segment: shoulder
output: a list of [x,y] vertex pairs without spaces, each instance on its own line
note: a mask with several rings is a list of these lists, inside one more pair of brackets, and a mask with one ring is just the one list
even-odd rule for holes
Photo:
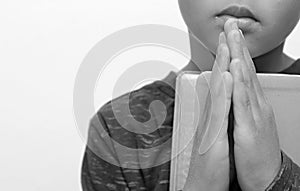
[[292,64],[287,68],[283,71],[282,72],[282,73],[287,74],[292,74],[299,75],[300,73],[300,58],[297,59],[292,61]]
[[[91,119],[90,124],[96,131],[102,128],[106,131],[112,139],[125,146],[132,148],[137,148],[136,140],[140,138],[143,142],[139,147],[147,147],[147,143],[154,142],[145,139],[146,135],[140,135],[144,132],[149,132],[154,135],[151,137],[156,140],[158,135],[157,129],[162,128],[162,129],[167,128],[169,133],[171,132],[174,102],[174,90],[167,84],[162,81],[156,81],[147,85],[146,85],[141,88],[120,96],[108,102],[101,107]],[[162,113],[166,114],[162,115]],[[164,119],[162,119],[163,115]]]
[[[161,81],[156,81],[152,83],[147,85],[146,85],[139,89],[129,92],[118,97],[110,101],[105,104],[99,109],[97,113],[101,113],[105,118],[109,120],[110,117],[115,117],[114,113],[115,114],[117,114],[122,111],[129,108],[131,113],[131,115],[142,114],[148,111],[149,104],[155,100],[159,100],[163,102],[167,102],[173,99],[172,98],[172,97],[164,90],[169,89],[167,84],[165,84]],[[142,117],[140,116],[135,116],[138,117]],[[123,117],[125,117],[124,114]]]

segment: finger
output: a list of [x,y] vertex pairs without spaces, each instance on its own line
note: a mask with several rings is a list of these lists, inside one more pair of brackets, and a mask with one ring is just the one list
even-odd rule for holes
[[256,69],[253,61],[249,51],[246,45],[246,42],[243,34],[240,30],[240,32],[242,39],[243,52],[245,59],[245,63],[246,61],[249,71],[249,77],[253,86],[252,92],[253,91],[255,91],[256,95],[256,97],[258,104],[261,104],[265,102],[265,99],[262,87],[261,86],[256,73]]
[[[224,100],[225,104],[219,102],[218,104],[224,105],[223,116],[220,117],[224,120],[222,122],[222,126],[218,133],[220,133],[219,134],[218,138],[222,140],[223,139],[227,139],[228,118],[230,106],[231,105],[232,95],[233,84],[232,75],[227,71],[229,71],[230,63],[230,55],[229,46],[228,48],[225,32],[221,32],[220,34],[219,43],[221,45],[222,49],[221,50],[223,55],[221,60],[217,60],[220,65],[220,70],[221,74],[220,77],[220,81],[219,94],[219,99],[220,99]],[[220,105],[213,105],[216,107],[220,107]]]
[[221,72],[228,71],[229,71],[230,57],[230,53],[229,48],[227,44],[227,40],[226,37],[225,32],[221,32],[219,36],[219,45],[221,50],[220,50],[222,57],[221,55],[220,60],[217,60],[219,67]]
[[238,30],[237,23],[238,22],[237,19],[231,18],[227,20],[224,25],[224,31],[226,36],[228,36],[229,32],[233,30]]
[[229,70],[230,57],[229,53],[229,49],[227,45],[227,42],[226,37],[224,32],[221,32],[219,36],[219,42],[217,50],[216,57],[212,72],[213,72],[213,75],[220,76],[220,73],[222,73]]
[[[213,117],[218,116],[218,111],[220,114],[220,109],[216,110],[214,110],[211,108],[213,104],[219,102],[219,96],[222,92],[221,89],[223,88],[224,84],[222,77],[222,73],[226,70],[226,65],[229,65],[229,51],[227,47],[226,49],[226,38],[224,32],[221,32],[219,36],[219,44],[217,49],[215,62],[213,67],[209,85],[208,99],[205,105],[206,105],[207,112],[215,112],[213,113],[215,114],[209,113],[211,117],[206,116],[206,121],[208,117],[210,119],[204,123],[208,126],[211,122],[210,118]],[[208,129],[206,129],[203,138],[207,137],[208,131]],[[222,87],[222,83],[223,81],[223,85]],[[208,115],[207,113],[205,114]]]
[[[217,51],[215,62],[212,73],[210,85],[209,89],[210,93],[209,95],[211,99],[211,113],[208,121],[205,123],[207,126],[203,136],[202,135],[202,140],[199,149],[199,153],[202,154],[206,153],[214,144],[216,140],[219,136],[221,131],[223,132],[227,132],[227,127],[228,126],[224,127],[224,121],[228,121],[228,119],[224,119],[224,117],[227,117],[225,113],[227,98],[226,100],[226,96],[230,96],[229,102],[231,103],[232,90],[225,87],[229,84],[232,86],[232,79],[231,84],[226,80],[230,79],[228,71],[229,70],[230,58],[229,49],[227,43],[226,37],[224,32],[221,32],[219,36],[219,45]],[[226,133],[222,133],[220,140],[227,142],[227,136],[223,135]],[[223,75],[227,70],[227,77],[223,79]]]
[[[242,69],[243,75],[243,79],[244,85],[247,91],[251,103],[253,107],[251,108],[255,109],[258,108],[258,100],[256,90],[254,87],[254,79],[257,77],[255,72],[253,72],[252,65],[251,65],[253,62],[251,57],[246,57],[243,63],[245,64],[241,64],[240,67]],[[245,53],[249,52],[247,47],[245,41],[243,34],[241,30],[239,30],[241,40],[240,43],[243,53],[241,53],[245,56]]]
[[257,74],[256,73],[256,69],[253,61],[247,46],[245,38],[242,31],[240,30],[239,30],[241,37],[241,42],[243,53],[243,54],[245,58],[246,63],[251,70],[251,75]]
[[[225,71],[222,75],[223,82],[224,82],[220,88],[220,92],[219,96],[214,99],[216,100],[212,100],[212,117],[210,123],[211,128],[210,129],[210,136],[205,136],[207,138],[211,136],[213,137],[217,134],[218,139],[221,140],[227,139],[227,130],[228,126],[229,112],[232,100],[233,83],[233,79],[231,73],[227,71]],[[213,128],[217,129],[219,130],[213,130],[215,129]]]
[[231,58],[232,60],[236,58],[243,60],[245,59],[243,53],[243,51],[241,41],[241,36],[237,25],[237,21],[235,20],[229,19],[225,24],[224,26],[226,35],[227,37],[228,45],[230,50]]
[[225,112],[224,117],[223,126],[220,132],[218,139],[222,140],[227,139],[228,139],[227,133],[229,117],[229,113],[231,105],[232,98],[233,84],[233,78],[230,72],[225,72],[224,71],[223,76],[225,87],[225,94],[224,96],[226,101],[225,102]]
[[229,112],[231,103],[233,84],[232,76],[231,76],[230,72],[227,71],[222,74],[223,81],[224,79],[224,84],[219,88],[223,89],[220,91],[223,93],[207,101],[211,101],[211,114],[210,114],[208,123],[206,123],[205,133],[202,137],[201,143],[199,149],[199,153],[200,155],[204,154],[210,150],[216,142],[220,142],[223,144],[228,144],[228,138],[227,134],[228,124]]
[[227,43],[226,36],[224,31],[222,31],[219,35],[219,44],[226,44]]
[[[252,111],[251,108],[250,99],[248,95],[244,81],[244,78],[242,68],[241,69],[242,64],[246,64],[241,62],[244,62],[238,59],[232,60],[230,66],[230,71],[233,77],[233,107],[235,119],[238,124],[251,124],[253,121]],[[243,125],[244,128],[247,125]]]
[[222,73],[225,71],[229,71],[230,58],[229,49],[226,42],[226,37],[224,32],[221,32],[219,36],[219,45],[218,45],[216,57],[212,72],[211,83],[211,90],[213,90],[216,95],[219,89],[220,89],[220,85],[222,85]]
[[248,62],[250,66],[252,69],[251,80],[252,80],[255,91],[257,94],[259,104],[263,103],[264,101],[265,103],[265,99],[263,90],[257,76],[255,67],[249,52],[248,50],[244,49],[245,58]]
[[260,115],[259,104],[259,97],[261,97],[260,92],[261,92],[260,88],[260,84],[256,82],[258,82],[253,61],[248,50],[244,36],[241,30],[238,30],[238,35],[235,31],[234,34],[238,36],[239,42],[234,44],[238,45],[238,49],[242,52],[237,53],[243,55],[242,58],[243,64],[240,65],[241,68],[243,73],[243,81],[246,92],[247,93],[250,100],[251,108],[253,113],[251,115],[256,116]]
[[[246,90],[246,92],[250,100],[252,115],[253,117],[261,115],[260,114],[260,109],[258,101],[258,95],[256,89],[254,88],[254,84],[253,79],[254,77],[252,73],[250,68],[249,67],[246,63],[239,65],[242,71],[244,87]],[[256,73],[255,76],[256,78]]]

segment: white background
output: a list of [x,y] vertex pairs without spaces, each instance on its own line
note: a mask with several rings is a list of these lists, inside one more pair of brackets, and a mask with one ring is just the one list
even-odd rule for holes
[[[177,5],[177,1],[165,0],[132,0],[128,1],[120,0],[110,0],[106,1],[92,0],[30,0],[24,1],[18,0],[1,0],[0,6],[0,107],[0,190],[14,190],[42,191],[65,190],[75,191],[80,190],[80,170],[84,147],[84,142],[80,137],[74,121],[72,107],[72,98],[74,81],[77,70],[86,54],[96,43],[107,35],[126,27],[142,24],[164,24],[186,30]],[[298,26],[288,40],[285,51],[294,58],[299,58],[298,46],[300,42],[300,30]],[[101,85],[101,94],[96,90],[95,106],[98,108],[109,99],[113,85],[113,80]],[[133,62],[129,59],[122,62],[124,64]]]

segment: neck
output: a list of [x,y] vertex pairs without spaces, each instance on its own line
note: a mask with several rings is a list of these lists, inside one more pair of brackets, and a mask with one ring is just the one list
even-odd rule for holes
[[202,44],[193,34],[189,32],[190,45],[191,53],[191,60],[188,65],[187,65],[181,70],[186,71],[211,71],[214,62],[215,56],[210,52],[209,52],[207,48],[205,48]]
[[[290,66],[294,61],[294,60],[283,53],[284,42],[277,47],[267,53],[257,57],[253,59],[257,72],[258,73],[276,73],[282,71]],[[191,60],[188,65],[187,64],[181,71],[211,71],[212,69],[215,58],[215,55],[206,49],[198,39],[194,35],[190,33],[189,35],[190,39],[191,55]]]
[[283,53],[283,50],[285,42],[282,42],[280,45],[267,53],[252,59],[255,65],[257,72],[262,73],[277,73],[289,67],[294,61],[294,60]]

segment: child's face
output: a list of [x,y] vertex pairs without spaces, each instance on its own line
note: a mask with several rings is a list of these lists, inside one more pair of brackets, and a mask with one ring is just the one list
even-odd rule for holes
[[241,23],[247,19],[240,19],[240,24],[238,23],[246,38],[247,46],[253,58],[268,52],[281,44],[293,29],[299,21],[300,11],[300,0],[223,0],[179,0],[180,8],[184,19],[189,29],[209,50],[215,54],[218,42],[218,35],[223,30],[224,20],[228,17],[216,16],[224,9],[232,5],[247,7],[255,16],[256,20],[250,20],[251,27],[243,27]]

